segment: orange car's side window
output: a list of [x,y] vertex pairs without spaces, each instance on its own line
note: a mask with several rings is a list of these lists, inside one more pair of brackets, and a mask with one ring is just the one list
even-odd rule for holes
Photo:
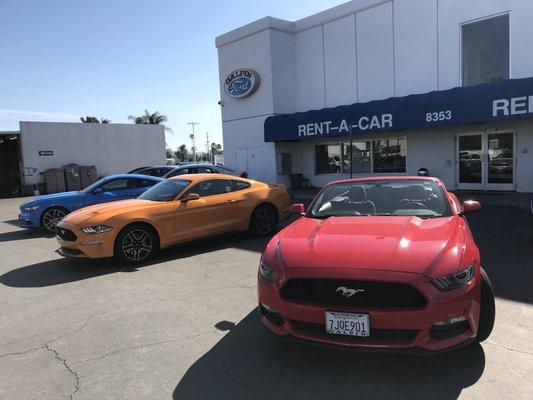
[[228,193],[232,191],[231,186],[231,181],[223,179],[215,179],[203,181],[195,185],[187,191],[184,195],[185,196],[190,193],[196,193],[201,197],[205,197],[215,195]]

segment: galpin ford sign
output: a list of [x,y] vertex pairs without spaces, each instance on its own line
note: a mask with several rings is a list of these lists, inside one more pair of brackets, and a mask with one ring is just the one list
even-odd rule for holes
[[257,72],[250,69],[237,69],[230,73],[224,81],[224,87],[226,92],[230,97],[237,98],[245,98],[252,95],[258,88],[260,83],[260,78]]

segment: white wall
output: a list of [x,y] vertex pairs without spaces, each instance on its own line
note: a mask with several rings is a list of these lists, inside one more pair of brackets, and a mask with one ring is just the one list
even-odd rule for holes
[[270,30],[271,50],[272,89],[273,95],[272,101],[273,113],[292,113],[297,111],[296,102],[297,89],[295,57],[295,40],[293,34],[276,30]]
[[394,96],[394,51],[392,3],[387,3],[356,13],[357,56],[358,96],[358,102],[366,102],[378,99],[383,99]]
[[437,0],[402,0],[394,2],[393,8],[394,16],[395,92],[395,96],[403,96],[415,93],[424,93],[437,89],[438,75],[438,53],[436,44],[438,31],[437,24]]
[[295,34],[296,73],[297,93],[297,107],[298,111],[314,109],[319,109],[325,107],[325,93],[324,68],[323,27],[318,26]]
[[224,135],[224,161],[226,166],[236,169],[239,173],[244,171],[248,172],[250,178],[272,183],[277,182],[275,163],[274,143],[267,143],[257,140],[256,132],[262,132],[265,116],[232,121],[227,121],[223,123]]
[[357,102],[357,59],[356,50],[355,15],[350,15],[325,24],[324,25],[324,49],[325,71],[325,103],[326,107],[333,107],[343,104],[349,104]]
[[[50,168],[60,168],[64,165],[71,163],[89,166],[96,166],[98,175],[107,175],[126,172],[137,167],[148,165],[165,165],[165,142],[163,126],[153,125],[118,124],[51,123],[47,122],[20,122],[23,173],[26,168],[36,168],[37,172],[30,176],[25,176],[25,184],[34,184],[42,181],[42,176],[38,173]],[[38,151],[53,151],[53,156],[40,156]]]

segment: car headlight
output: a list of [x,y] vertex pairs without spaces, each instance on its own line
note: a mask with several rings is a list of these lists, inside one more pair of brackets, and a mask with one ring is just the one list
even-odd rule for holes
[[474,263],[467,268],[452,274],[443,277],[437,278],[432,279],[431,281],[436,288],[442,291],[447,291],[455,289],[463,286],[470,282],[474,275]]
[[35,205],[31,206],[26,206],[23,208],[25,212],[26,211],[34,211],[40,208],[40,205]]
[[104,233],[109,231],[113,229],[111,226],[103,225],[94,225],[96,226],[84,227],[86,228],[81,228],[82,231],[87,234],[91,234]]
[[259,272],[262,277],[266,280],[270,282],[272,282],[276,279],[279,274],[275,271],[266,266],[262,260],[261,261],[259,267]]

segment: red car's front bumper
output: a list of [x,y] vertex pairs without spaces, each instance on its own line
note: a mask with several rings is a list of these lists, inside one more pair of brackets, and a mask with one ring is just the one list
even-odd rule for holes
[[[371,349],[420,350],[424,352],[436,352],[455,347],[473,340],[476,336],[480,305],[480,276],[478,267],[474,277],[466,286],[446,292],[437,290],[427,277],[416,274],[399,272],[326,268],[294,268],[283,271],[273,284],[258,276],[258,294],[262,321],[270,331],[280,336],[286,336],[322,344]],[[325,279],[337,279],[341,281],[388,282],[410,285],[417,289],[427,300],[427,306],[419,308],[366,308],[301,302],[284,299],[281,293],[283,287],[289,280],[298,278]],[[370,317],[370,336],[364,338],[348,336],[330,335],[325,331],[325,311],[336,311],[368,313]],[[436,322],[449,320],[458,317],[467,317],[462,329],[451,330],[443,335],[435,332],[432,327]],[[268,310],[276,310],[280,317],[270,315]]]

